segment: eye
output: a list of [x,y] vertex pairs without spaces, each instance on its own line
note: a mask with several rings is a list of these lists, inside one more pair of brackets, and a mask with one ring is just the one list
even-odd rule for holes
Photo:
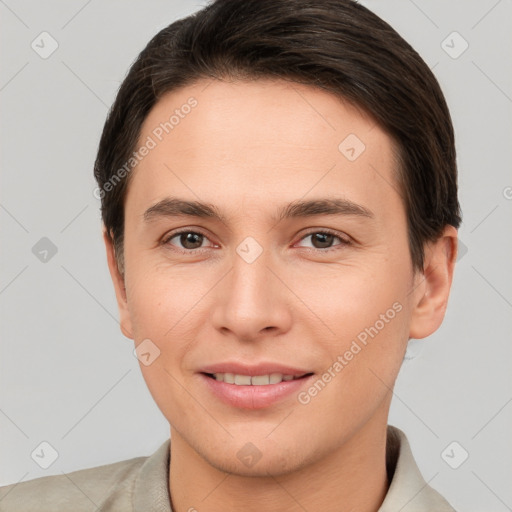
[[[350,245],[350,241],[330,231],[324,230],[322,231],[313,231],[305,235],[301,240],[302,241],[307,240],[309,237],[311,240],[309,248],[318,249],[334,249],[338,246]],[[340,243],[334,243],[337,239]]]
[[[208,247],[208,243],[209,239],[202,233],[190,230],[184,230],[170,234],[163,239],[162,245],[170,245],[177,250],[183,252],[191,252]],[[310,244],[301,246],[308,248],[322,250],[326,252],[329,250],[335,250],[337,246],[342,246],[349,245],[350,241],[337,234],[328,230],[312,231],[301,238],[300,243],[310,238]],[[214,246],[213,243],[210,247]]]
[[[171,234],[164,239],[162,243],[164,244],[169,244],[184,252],[190,252],[199,249],[204,248],[204,242],[208,241],[207,237],[201,233],[193,231],[187,230],[182,230],[182,231]],[[176,238],[176,242],[171,242]]]

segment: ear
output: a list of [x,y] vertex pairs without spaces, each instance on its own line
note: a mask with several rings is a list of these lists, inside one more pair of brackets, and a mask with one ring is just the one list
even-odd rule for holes
[[440,238],[434,242],[426,244],[425,251],[425,258],[423,272],[417,272],[414,281],[415,288],[412,293],[414,297],[409,337],[419,339],[427,337],[438,329],[444,318],[451,286],[457,253],[458,240],[456,227],[446,226]]
[[116,258],[113,244],[105,229],[103,231],[103,237],[106,249],[107,259],[110,274],[113,282],[120,316],[120,327],[123,334],[129,339],[133,339],[131,318],[128,307],[126,290],[123,276],[119,270]]

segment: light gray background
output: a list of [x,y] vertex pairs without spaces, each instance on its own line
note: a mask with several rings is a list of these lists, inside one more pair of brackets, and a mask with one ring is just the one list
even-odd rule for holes
[[[204,5],[191,1],[44,1],[0,0],[1,24],[2,177],[0,193],[1,251],[0,302],[1,311],[0,406],[0,485],[151,454],[168,436],[168,425],[151,398],[132,352],[134,343],[125,339],[118,328],[116,303],[102,247],[99,202],[93,195],[93,162],[105,116],[120,83],[134,58],[158,30]],[[463,221],[459,237],[467,250],[458,263],[447,317],[441,329],[427,340],[415,343],[398,379],[389,422],[406,431],[424,478],[462,512],[512,510],[512,438],[511,312],[512,304],[511,238],[512,210],[511,140],[512,110],[512,4],[510,0],[453,1],[437,0],[370,0],[362,2],[390,23],[417,49],[438,77],[450,107],[456,129]],[[46,470],[38,466],[30,454],[45,440],[58,451],[58,459]],[[30,47],[43,30],[49,32],[60,47],[45,60]],[[58,248],[44,263],[32,251],[33,246],[45,236]],[[461,461],[466,450],[470,457],[457,469],[450,468]],[[467,50],[455,59],[465,43],[454,30],[470,45]]]

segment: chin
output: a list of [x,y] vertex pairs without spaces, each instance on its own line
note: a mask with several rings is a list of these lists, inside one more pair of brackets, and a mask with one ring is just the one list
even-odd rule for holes
[[[202,457],[212,466],[221,471],[235,475],[253,477],[267,477],[271,476],[278,477],[301,469],[319,457],[317,449],[310,445],[306,447],[303,442],[292,442],[292,446],[287,447],[268,440],[262,440],[254,442],[233,440],[229,453],[224,445],[222,450],[213,452],[210,445],[201,453]],[[308,453],[297,453],[297,447],[307,448]]]

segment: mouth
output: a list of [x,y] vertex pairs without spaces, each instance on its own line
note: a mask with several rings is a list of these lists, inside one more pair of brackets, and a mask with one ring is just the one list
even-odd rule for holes
[[229,384],[233,384],[239,386],[265,386],[279,384],[282,382],[288,382],[294,380],[299,380],[314,374],[312,373],[305,373],[301,375],[297,375],[277,373],[273,373],[253,376],[226,372],[226,373],[202,373],[204,375],[219,382],[223,382]]
[[203,388],[209,400],[218,400],[224,404],[236,409],[257,410],[271,407],[295,396],[303,389],[309,386],[314,373],[297,371],[290,373],[283,373],[276,372],[266,373],[259,371],[250,371],[251,375],[244,373],[222,372],[202,372],[198,374],[201,378]]

